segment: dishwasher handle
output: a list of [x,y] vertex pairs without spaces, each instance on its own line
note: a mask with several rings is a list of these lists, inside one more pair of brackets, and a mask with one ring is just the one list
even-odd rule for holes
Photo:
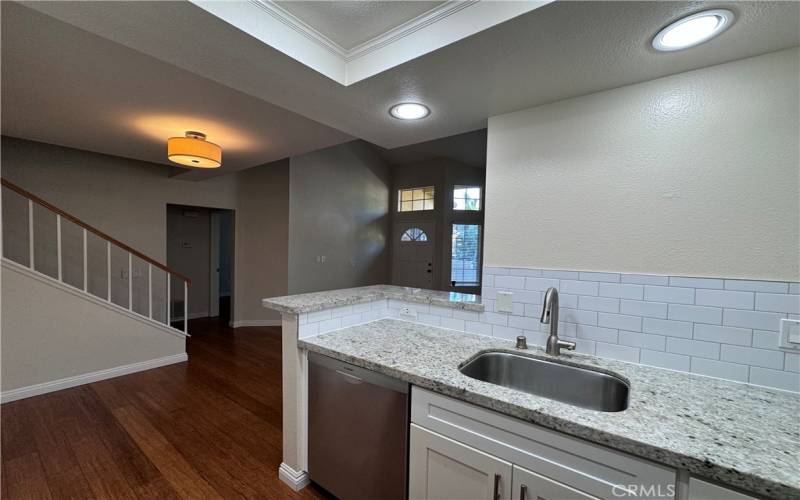
[[336,374],[337,373],[345,377],[345,381],[346,381],[351,384],[357,385],[363,383],[363,379],[351,374],[345,372],[340,370],[336,370]]

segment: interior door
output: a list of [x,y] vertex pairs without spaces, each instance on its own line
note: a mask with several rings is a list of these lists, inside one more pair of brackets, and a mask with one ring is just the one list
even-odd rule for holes
[[409,452],[409,500],[511,500],[512,464],[415,425],[411,424]]
[[394,231],[393,281],[395,285],[429,289],[433,288],[434,274],[435,224],[431,221],[404,221],[397,224]]
[[555,481],[518,466],[514,465],[513,470],[512,490],[511,497],[514,500],[597,500],[597,497],[587,494],[569,486]]

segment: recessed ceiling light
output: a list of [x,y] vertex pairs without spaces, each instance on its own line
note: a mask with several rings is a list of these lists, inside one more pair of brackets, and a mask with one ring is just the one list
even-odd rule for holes
[[672,23],[660,31],[653,40],[652,44],[655,49],[661,51],[677,51],[698,45],[718,35],[727,29],[734,22],[734,15],[731,11],[723,9],[715,9],[696,13]]
[[397,119],[406,120],[415,120],[427,117],[430,113],[429,108],[424,105],[417,103],[401,103],[395,105],[390,108],[390,114]]

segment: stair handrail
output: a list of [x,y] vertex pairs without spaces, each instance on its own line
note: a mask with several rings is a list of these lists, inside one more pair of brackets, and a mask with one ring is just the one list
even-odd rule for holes
[[13,191],[47,209],[59,215],[63,218],[79,226],[122,249],[171,275],[183,280],[187,285],[191,285],[191,279],[174,270],[118,240],[67,212],[0,176],[0,183],[5,187]]

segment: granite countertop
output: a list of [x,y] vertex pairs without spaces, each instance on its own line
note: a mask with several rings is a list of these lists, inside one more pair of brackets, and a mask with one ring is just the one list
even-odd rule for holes
[[459,365],[482,350],[497,349],[548,359],[553,359],[538,348],[521,351],[513,350],[513,342],[391,319],[384,319],[298,341],[300,347],[397,378],[427,389],[660,463],[763,496],[782,499],[800,498],[800,473],[797,468],[800,455],[800,395],[684,373],[570,353],[560,356],[558,361],[617,373],[630,382],[630,408],[617,414],[588,410],[469,378],[458,371]]
[[262,299],[262,306],[285,313],[292,313],[296,314],[313,312],[325,309],[367,302],[374,300],[387,299],[394,299],[417,303],[428,304],[472,311],[483,312],[484,308],[479,295],[466,294],[405,287],[390,285],[374,285],[369,286],[310,293]]

